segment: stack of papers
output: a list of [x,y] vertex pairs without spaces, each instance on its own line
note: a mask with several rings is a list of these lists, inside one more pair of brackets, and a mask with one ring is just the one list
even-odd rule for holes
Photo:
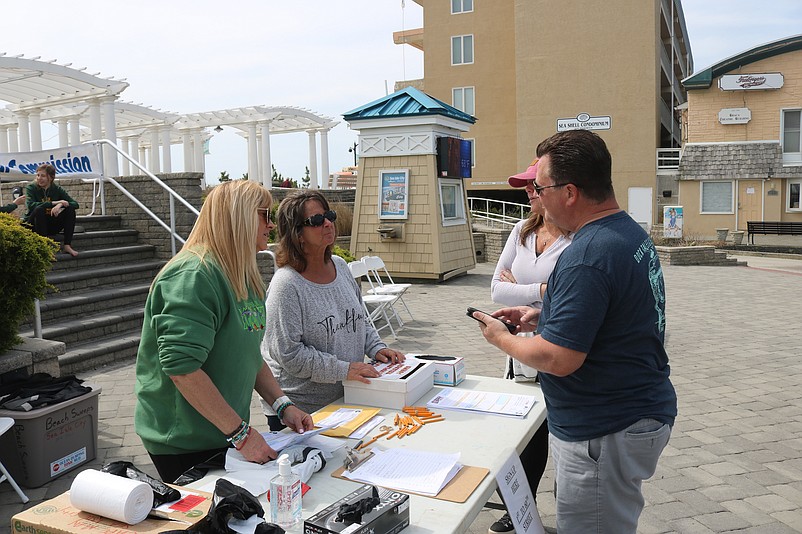
[[460,470],[459,453],[447,454],[401,449],[391,449],[384,451],[374,448],[372,457],[359,465],[355,470],[343,472],[343,476],[352,480],[397,490],[431,496],[436,496]]
[[429,408],[485,413],[524,418],[537,401],[534,396],[476,391],[454,388],[445,388],[426,404]]

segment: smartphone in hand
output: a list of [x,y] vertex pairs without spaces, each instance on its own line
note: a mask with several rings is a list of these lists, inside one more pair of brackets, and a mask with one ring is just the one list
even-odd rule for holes
[[[472,314],[477,311],[484,313],[489,316],[488,313],[473,307],[467,307],[467,315],[477,321],[485,323],[479,319],[475,318]],[[493,318],[502,322],[507,328],[510,333],[513,334],[515,333],[517,327],[512,323],[506,321],[502,321],[499,319]]]

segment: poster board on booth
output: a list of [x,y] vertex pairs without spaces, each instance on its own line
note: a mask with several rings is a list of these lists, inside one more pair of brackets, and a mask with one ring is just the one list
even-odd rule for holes
[[409,169],[395,169],[393,170],[379,170],[379,192],[378,207],[379,219],[408,219],[409,197]]

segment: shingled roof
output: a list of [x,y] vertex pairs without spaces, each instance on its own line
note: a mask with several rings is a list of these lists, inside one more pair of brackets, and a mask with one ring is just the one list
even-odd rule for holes
[[783,167],[780,142],[760,141],[761,142],[723,143],[689,143],[684,146],[679,168],[680,180],[721,180],[744,179],[767,179],[770,169],[774,178],[795,178],[802,177],[802,166]]

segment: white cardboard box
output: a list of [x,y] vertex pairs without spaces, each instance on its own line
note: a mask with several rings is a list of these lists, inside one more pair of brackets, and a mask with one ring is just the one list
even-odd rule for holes
[[412,354],[406,356],[425,361],[431,361],[435,367],[434,376],[434,385],[454,386],[458,385],[465,379],[466,373],[464,358],[457,356],[443,356]]
[[[389,379],[381,378],[372,378],[370,384],[352,380],[344,380],[344,404],[350,404],[363,405],[393,409],[400,409],[406,406],[412,405],[434,386],[434,363],[427,361],[415,361],[416,368],[402,378]],[[407,360],[412,362],[413,358]]]

